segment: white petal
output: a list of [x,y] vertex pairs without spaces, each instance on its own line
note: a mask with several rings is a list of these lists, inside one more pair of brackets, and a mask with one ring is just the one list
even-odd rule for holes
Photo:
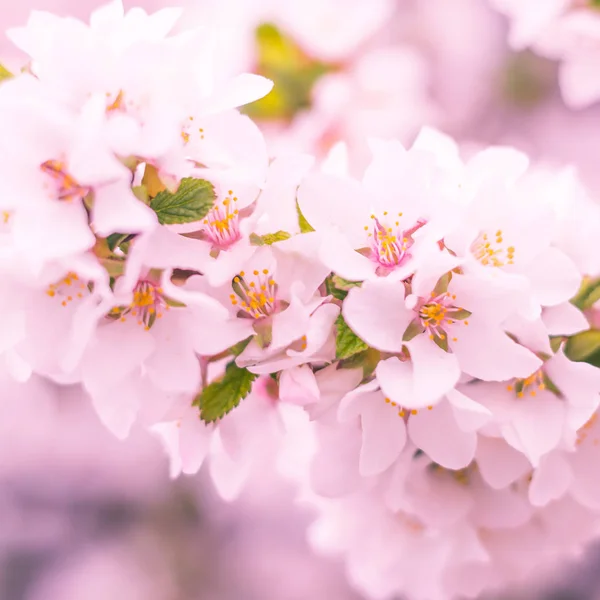
[[359,468],[360,474],[365,477],[379,474],[392,465],[404,447],[406,440],[406,430],[404,420],[398,416],[397,411],[384,401],[382,394],[377,392],[368,396],[368,406],[364,407],[361,413],[361,420],[363,436]]
[[402,338],[409,324],[416,314],[412,311],[404,308],[404,286],[399,283],[390,283],[375,281],[367,281],[360,287],[355,287],[351,289],[343,304],[342,310],[344,318],[352,330],[360,337],[371,346],[380,350],[392,352],[400,352],[404,344]]
[[531,465],[525,456],[501,438],[491,438],[480,436],[476,452],[476,458],[480,473],[488,485],[495,489],[502,489],[514,482],[531,470]]
[[406,361],[401,361],[396,357],[392,357],[378,363],[376,370],[377,380],[381,386],[382,392],[393,401],[401,405],[409,408],[413,408],[413,372],[410,362]]
[[563,401],[555,398],[548,392],[535,398],[527,398],[521,399],[518,408],[513,415],[512,422],[507,426],[516,436],[519,442],[520,448],[534,466],[539,465],[541,457],[557,447],[562,437],[565,420],[565,405]]
[[458,382],[461,373],[459,363],[455,355],[444,351],[425,335],[419,335],[407,344],[410,352],[414,378],[414,401],[423,406],[436,403],[444,394],[453,389]]
[[446,395],[452,408],[457,424],[462,431],[476,431],[492,420],[493,416],[490,410],[479,403],[472,400],[462,393],[456,390],[451,390]]
[[273,82],[266,78],[258,75],[250,74],[240,74],[227,82],[219,88],[215,89],[211,97],[201,102],[199,107],[199,111],[203,116],[242,106],[255,101],[267,95],[271,90],[273,86]]
[[113,233],[138,233],[151,230],[158,225],[157,217],[153,210],[139,200],[120,183],[109,184],[96,188],[93,212],[93,223],[95,231],[100,235],[107,236]]
[[338,177],[321,173],[308,176],[301,184],[298,190],[298,203],[303,215],[311,226],[316,230],[325,233],[330,230],[336,228],[346,236],[350,245],[358,249],[365,241],[364,226],[369,224],[364,221],[368,216],[368,209],[365,203],[364,191],[358,182],[347,178]]
[[569,302],[565,302],[554,306],[545,308],[542,313],[542,319],[548,331],[548,335],[573,335],[589,328],[589,324],[585,316],[579,309]]
[[449,403],[444,401],[440,403],[431,410],[422,410],[416,415],[410,415],[408,422],[408,432],[411,440],[435,462],[445,468],[454,469],[460,469],[466,467],[472,460],[475,454],[477,438],[475,433],[462,431],[458,426]]
[[567,301],[577,293],[581,282],[581,276],[574,262],[558,249],[550,247],[541,253],[522,273],[530,280],[536,300],[543,306],[553,306]]
[[350,281],[361,281],[375,277],[376,264],[372,262],[369,258],[357,252],[352,246],[344,234],[336,230],[330,230],[324,237],[320,246],[320,256],[322,261],[336,274]]
[[558,452],[554,452],[542,458],[539,467],[534,470],[532,479],[529,489],[529,498],[531,503],[535,506],[544,506],[553,500],[561,498],[568,490],[573,480],[572,472],[568,463],[562,455]]
[[449,338],[453,338],[451,344],[452,351],[457,355],[462,370],[472,376],[487,381],[501,381],[508,380],[514,377],[521,378],[526,378],[541,366],[542,361],[526,348],[516,343],[505,334],[499,327],[491,326],[473,317],[449,327]]

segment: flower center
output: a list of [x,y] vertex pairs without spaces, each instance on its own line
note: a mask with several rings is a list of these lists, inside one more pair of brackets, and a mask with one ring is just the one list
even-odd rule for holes
[[52,298],[58,297],[62,299],[61,302],[62,306],[65,307],[76,298],[80,299],[83,298],[84,292],[87,288],[86,284],[81,281],[76,273],[70,272],[62,279],[56,283],[49,285],[46,291],[47,295]]
[[[371,245],[372,255],[375,261],[385,268],[393,268],[403,263],[408,256],[408,248],[412,245],[412,241],[399,226],[400,222],[398,220],[394,222],[394,226],[384,226],[380,220],[374,215],[370,215],[373,222],[372,227],[365,225],[365,231],[372,230],[368,235],[371,239]],[[403,213],[397,213],[400,219]],[[387,217],[387,210],[382,216]]]
[[242,238],[239,227],[239,211],[236,207],[237,197],[233,197],[233,191],[229,190],[228,195],[221,204],[216,206],[211,210],[203,221],[203,230],[205,234],[216,248],[221,249],[226,249]]
[[269,271],[265,269],[260,272],[254,269],[252,278],[246,278],[246,274],[242,271],[233,280],[233,289],[235,293],[230,295],[231,305],[238,306],[254,319],[260,319],[270,315],[276,310],[276,297],[277,285],[274,279],[269,276]]
[[[402,418],[408,417],[410,415],[417,415],[419,411],[418,409],[407,409],[397,404],[397,403],[386,397],[385,400],[386,404],[388,404],[393,408],[398,409],[398,416]],[[432,410],[434,406],[428,406],[427,409]]]
[[537,396],[538,391],[542,391],[547,388],[544,374],[541,368],[527,378],[515,380],[514,384],[510,384],[506,387],[508,391],[515,391],[517,398],[522,398],[526,395],[533,397]]
[[64,201],[83,200],[91,190],[91,188],[80,184],[66,171],[65,164],[58,160],[48,160],[40,165],[40,169],[52,179],[54,184],[52,194],[59,200]]
[[448,476],[455,480],[458,483],[462,485],[467,485],[470,483],[473,472],[477,469],[477,465],[473,463],[462,469],[457,470],[447,469],[441,466],[436,463],[432,463],[430,467],[432,472]]
[[128,306],[122,307],[114,307],[111,311],[111,316],[118,317],[120,321],[125,322],[128,316],[136,317],[138,325],[143,325],[145,330],[149,330],[152,326],[157,318],[162,318],[163,314],[162,310],[169,310],[169,306],[166,301],[162,289],[150,281],[143,280],[138,282],[133,292],[133,300]]
[[471,246],[471,251],[474,257],[484,266],[501,267],[514,264],[515,247],[505,245],[502,230],[497,230],[494,235],[483,232]]
[[[470,316],[470,312],[453,304],[457,297],[447,292],[445,292],[437,296],[433,297],[419,308],[418,316],[421,326],[428,332],[430,339],[439,342],[447,339],[445,326],[453,324],[457,321],[463,321],[467,327],[469,323],[466,319]],[[457,342],[457,337],[452,339]]]
[[[181,129],[181,137],[184,143],[184,144],[188,144],[193,134],[195,137],[195,132],[196,130],[193,124],[194,118],[193,116],[189,116],[187,120],[183,125]],[[203,140],[205,136],[204,135],[204,128],[198,128],[197,130],[199,139]]]

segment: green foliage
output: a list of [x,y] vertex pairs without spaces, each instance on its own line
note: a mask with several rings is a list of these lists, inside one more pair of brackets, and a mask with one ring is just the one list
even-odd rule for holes
[[336,321],[337,334],[336,337],[336,358],[341,359],[346,359],[368,349],[368,345],[351,330],[340,313]]
[[552,62],[535,55],[532,51],[523,51],[514,55],[508,60],[501,79],[502,91],[507,99],[519,107],[528,108],[535,106],[550,92],[554,79]]
[[377,349],[369,348],[353,355],[347,359],[342,360],[340,363],[340,367],[345,369],[358,368],[363,368],[363,377],[366,378],[370,377],[376,368],[381,359],[381,354]]
[[108,236],[106,240],[109,249],[112,253],[119,246],[125,253],[128,246],[128,242],[135,237],[135,235],[127,234],[115,233]]
[[7,69],[1,64],[0,65],[0,82],[13,77],[15,76]]
[[250,342],[252,340],[253,336],[249,336],[248,338],[239,342],[230,348],[232,354],[237,357],[238,356],[243,352]]
[[314,229],[308,222],[301,211],[299,204],[296,202],[297,211],[300,229],[301,233],[307,233],[315,231]]
[[274,84],[272,91],[265,97],[245,107],[242,111],[254,118],[291,119],[298,111],[310,107],[312,88],[316,81],[329,70],[328,66],[307,56],[293,40],[288,37],[273,24],[262,24],[256,29],[257,65],[256,72],[272,80]]
[[565,346],[565,353],[567,357],[574,361],[584,361],[599,351],[600,351],[600,330],[587,330],[570,337]]
[[274,233],[265,234],[261,236],[254,234],[250,234],[250,241],[252,245],[261,246],[267,245],[271,245],[277,242],[282,241],[289,239],[292,236],[287,232],[280,230]]
[[600,279],[596,279],[586,278],[583,282],[577,294],[571,301],[575,306],[581,310],[585,310],[593,306],[600,298]]
[[326,277],[325,284],[327,294],[332,296],[337,299],[343,301],[347,295],[349,290],[351,287],[360,286],[363,282],[354,282],[346,280],[334,274]]
[[195,222],[205,217],[213,206],[216,196],[213,185],[208,181],[201,179],[183,178],[176,192],[172,193],[165,189],[157,194],[150,202],[150,206],[156,213],[161,224],[178,224]]
[[195,398],[194,405],[200,408],[200,418],[207,423],[215,422],[235,408],[250,392],[254,381],[258,376],[245,369],[238,367],[233,360],[227,366],[225,374],[221,379],[210,384]]

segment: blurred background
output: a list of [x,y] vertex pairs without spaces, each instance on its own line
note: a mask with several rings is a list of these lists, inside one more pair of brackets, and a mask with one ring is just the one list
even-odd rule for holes
[[[108,433],[77,390],[51,388],[33,380],[34,392],[22,398],[5,382],[0,385],[0,399],[6,406],[0,426],[0,600],[361,600],[346,583],[342,565],[312,554],[304,537],[312,515],[294,502],[294,487],[269,465],[250,479],[238,500],[228,504],[219,499],[206,472],[170,481],[167,460],[157,440],[141,429],[122,443]],[[529,52],[513,53],[506,44],[507,23],[482,0],[184,0],[184,26],[207,24],[220,32],[217,54],[222,75],[243,70],[258,72],[276,81],[273,93],[246,110],[262,127],[273,155],[301,151],[324,157],[338,139],[347,142],[351,168],[358,176],[368,160],[368,136],[396,137],[409,144],[423,124],[434,126],[458,138],[468,148],[497,143],[513,144],[549,166],[574,165],[594,194],[600,192],[600,135],[594,126],[600,117],[600,105],[573,112],[564,106],[557,85],[557,65]],[[585,561],[565,565],[533,588],[508,591],[496,600],[600,600],[600,552],[591,548]],[[0,0],[1,30],[25,23],[31,8],[87,19],[98,0]],[[18,70],[24,60],[3,35],[0,41],[0,62]],[[168,5],[161,0],[125,1],[127,8],[139,4],[149,11]]]

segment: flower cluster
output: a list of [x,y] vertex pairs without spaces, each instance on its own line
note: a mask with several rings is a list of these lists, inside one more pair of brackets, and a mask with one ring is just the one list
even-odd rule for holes
[[509,41],[513,48],[518,49],[530,47],[536,52],[543,56],[561,61],[560,79],[561,89],[566,103],[574,108],[581,108],[600,100],[600,85],[596,82],[597,53],[600,48],[600,3],[596,0],[490,0],[493,6],[509,17],[511,23]]
[[352,582],[372,598],[391,598],[402,592],[417,600],[476,595],[567,555],[592,536],[599,522],[600,489],[592,473],[600,455],[600,370],[582,360],[600,345],[584,313],[597,298],[600,255],[594,250],[600,231],[600,214],[571,170],[552,172],[530,165],[526,156],[509,147],[491,147],[464,159],[453,139],[425,127],[409,150],[397,141],[372,139],[370,163],[360,181],[347,174],[344,148],[337,145],[321,167],[305,154],[270,158],[259,128],[236,108],[268,94],[271,82],[247,73],[226,81],[213,74],[209,33],[204,29],[168,36],[179,12],[169,8],[150,16],[138,8],[125,13],[117,0],[92,14],[90,25],[36,11],[25,28],[10,31],[10,38],[32,58],[25,71],[0,85],[1,164],[0,229],[1,377],[26,391],[42,377],[90,398],[103,424],[122,439],[135,427],[149,429],[162,441],[170,457],[172,476],[195,473],[206,460],[221,496],[234,499],[251,473],[276,456],[307,466],[292,470],[304,497],[321,515],[310,535],[316,548],[345,556]]

